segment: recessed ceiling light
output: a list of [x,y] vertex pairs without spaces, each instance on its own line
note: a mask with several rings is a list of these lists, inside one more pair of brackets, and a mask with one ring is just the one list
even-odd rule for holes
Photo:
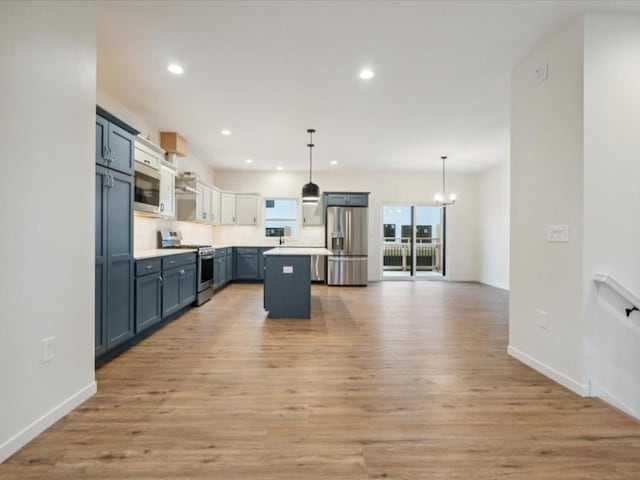
[[338,161],[334,160],[330,161],[330,164],[333,165],[337,165],[338,163]]
[[221,132],[221,134],[227,136],[231,135],[231,131],[227,129],[223,129]]
[[277,170],[280,171],[284,170],[283,169],[283,166],[277,166]]
[[368,80],[374,77],[375,76],[374,72],[370,69],[369,68],[365,68],[360,72],[359,76],[361,79]]
[[253,162],[253,160],[251,159],[246,159],[245,162],[249,164]]
[[183,67],[178,64],[174,63],[172,63],[168,65],[168,71],[176,75],[180,75],[184,73]]

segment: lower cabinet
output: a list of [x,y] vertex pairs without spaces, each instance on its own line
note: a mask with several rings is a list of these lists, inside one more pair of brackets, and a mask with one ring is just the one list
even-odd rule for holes
[[162,320],[162,289],[163,279],[160,272],[136,278],[136,305],[135,314],[136,334],[143,331]]
[[162,279],[163,277],[162,300],[162,317],[163,319],[178,311],[194,302],[196,298],[196,264],[191,265],[184,265],[179,267],[163,270]]
[[258,247],[237,247],[235,250],[235,274],[234,279],[239,280],[258,280]]

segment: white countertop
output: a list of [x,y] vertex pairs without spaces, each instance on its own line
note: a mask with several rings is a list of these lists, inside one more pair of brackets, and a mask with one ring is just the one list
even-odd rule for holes
[[332,255],[331,251],[323,247],[277,247],[266,251],[264,253],[265,256],[275,255],[290,256],[305,256],[318,255],[327,256]]
[[157,257],[161,257],[180,254],[197,252],[197,249],[151,249],[153,250],[134,251],[134,259],[139,260]]

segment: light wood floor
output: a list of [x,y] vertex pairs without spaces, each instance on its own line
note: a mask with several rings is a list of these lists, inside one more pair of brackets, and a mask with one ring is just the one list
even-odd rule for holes
[[0,479],[309,479],[546,479],[640,479],[640,424],[594,399],[582,399],[506,355],[508,297],[503,291],[475,284],[450,284],[442,282],[386,282],[364,288],[332,288],[313,286],[313,320],[269,320],[262,309],[261,285],[231,285],[205,306],[195,309],[97,371],[99,393],[0,466]]

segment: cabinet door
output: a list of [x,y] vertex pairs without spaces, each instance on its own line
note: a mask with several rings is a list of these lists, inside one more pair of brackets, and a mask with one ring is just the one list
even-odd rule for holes
[[106,338],[106,298],[107,294],[106,290],[107,282],[106,278],[107,270],[107,257],[105,232],[107,199],[108,187],[110,180],[107,179],[107,169],[97,166],[95,178],[95,315],[94,319],[95,323],[95,355],[98,356],[106,352],[107,345]]
[[211,188],[206,186],[202,186],[203,194],[202,198],[203,202],[202,209],[203,207],[203,212],[202,221],[205,223],[211,223],[211,214],[212,192]]
[[180,306],[183,307],[190,305],[196,300],[196,295],[197,291],[196,286],[196,264],[192,265],[188,265],[184,266],[180,269],[181,273],[180,280]]
[[199,222],[203,222],[205,217],[204,202],[204,194],[203,185],[199,183],[196,183],[195,204],[195,217],[192,221]]
[[108,144],[108,134],[109,122],[102,117],[96,115],[96,129],[95,160],[96,164],[103,166],[108,165],[108,154],[107,150]]
[[210,223],[214,225],[220,224],[220,191],[213,189],[211,195],[211,208]]
[[258,260],[257,258],[258,263],[257,278],[260,280],[264,280],[264,259],[263,252],[264,252],[270,249],[270,247],[268,248],[260,248],[258,254]]
[[323,203],[321,199],[317,204],[302,204],[303,221],[303,225],[307,226],[318,225],[324,225],[323,210]]
[[235,271],[236,273],[235,278],[241,280],[254,280],[258,279],[258,254],[236,254],[236,267]]
[[133,177],[110,171],[112,184],[107,193],[106,225],[107,273],[107,305],[106,312],[107,348],[109,349],[132,337],[134,333],[134,318],[133,314],[134,298],[133,280],[134,276],[133,245]]
[[135,315],[136,333],[141,332],[160,321],[162,316],[161,294],[162,284],[162,278],[159,273],[136,278],[135,296],[136,300]]
[[227,259],[226,255],[225,255],[221,257],[220,262],[220,286],[224,285],[228,283],[227,274]]
[[162,275],[163,279],[162,292],[162,318],[165,318],[177,311],[181,308],[180,301],[180,281],[182,276],[181,272],[181,268],[175,268],[164,271]]
[[235,223],[239,225],[257,225],[258,217],[258,205],[259,197],[256,195],[236,195],[236,216]]
[[129,175],[133,175],[134,165],[134,137],[127,131],[112,123],[109,123],[108,138],[108,147],[110,151],[111,157],[109,164],[110,168]]
[[175,172],[168,167],[162,166],[161,169],[160,192],[160,215],[165,217],[172,218],[175,216]]
[[347,194],[329,194],[327,195],[326,196],[326,205],[329,206],[346,206],[347,204]]
[[347,205],[352,206],[367,206],[368,202],[368,199],[366,194],[349,194],[347,198]]
[[236,198],[235,194],[227,193],[221,193],[220,202],[221,209],[220,218],[220,224],[235,224],[235,219],[236,214],[235,212],[236,208],[235,199]]
[[[226,283],[228,283],[234,280],[233,271],[233,255],[229,252],[226,257]],[[233,249],[228,249],[231,250]]]

